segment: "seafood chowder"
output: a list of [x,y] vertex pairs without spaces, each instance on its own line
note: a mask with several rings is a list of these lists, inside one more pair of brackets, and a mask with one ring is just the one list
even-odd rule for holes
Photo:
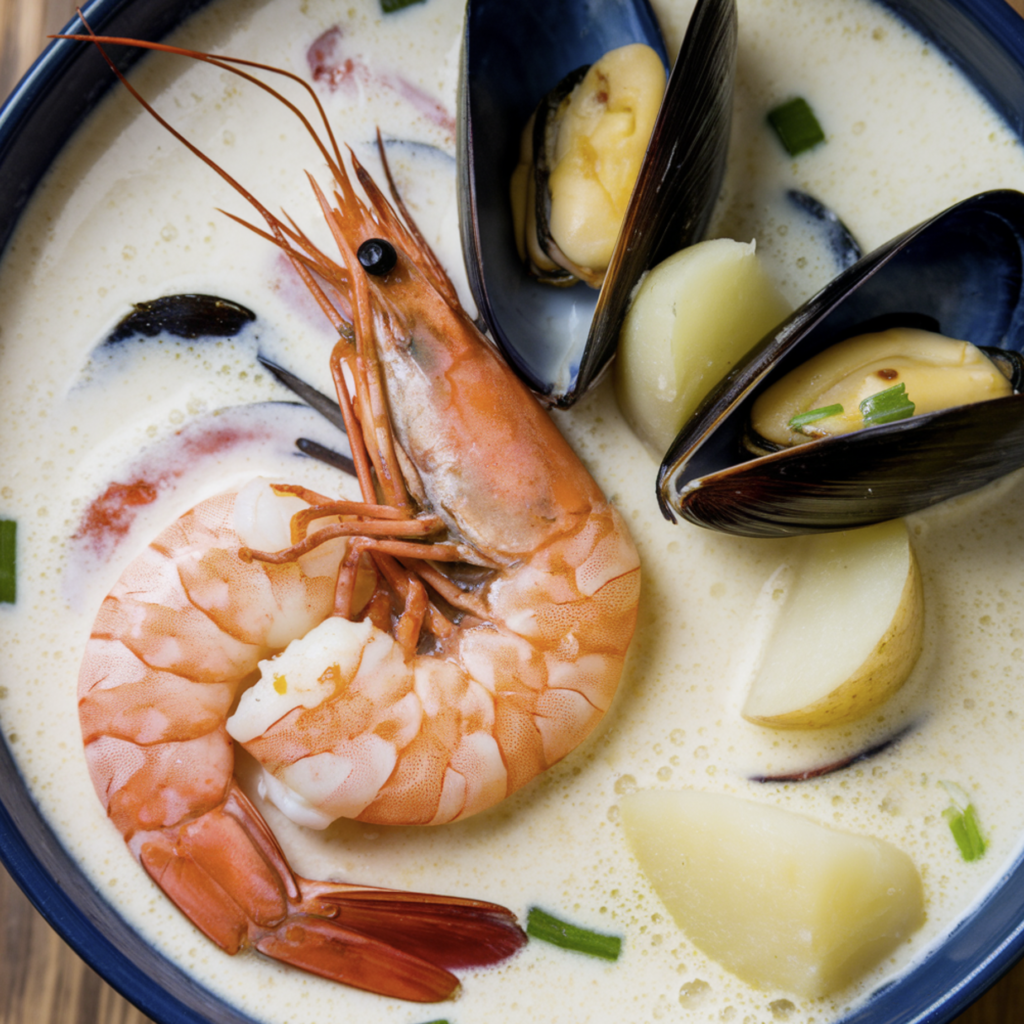
[[[924,590],[924,649],[906,685],[867,718],[822,730],[775,731],[742,718],[745,692],[796,551],[794,542],[736,538],[664,521],[655,496],[656,463],[619,414],[610,380],[554,421],[569,443],[554,467],[528,451],[525,469],[508,457],[502,422],[548,436],[525,404],[496,416],[430,420],[454,453],[438,480],[409,408],[394,413],[426,494],[443,494],[458,470],[490,471],[494,489],[437,503],[459,523],[465,545],[431,544],[432,566],[454,559],[500,575],[496,601],[458,604],[472,587],[418,561],[408,545],[426,516],[379,514],[408,524],[377,545],[388,587],[360,572],[333,541],[303,550],[301,570],[258,557],[300,539],[277,526],[223,527],[224,491],[252,497],[255,477],[297,485],[300,497],[370,501],[355,476],[295,449],[295,439],[350,453],[339,430],[296,400],[257,356],[332,395],[337,333],[285,254],[221,213],[252,219],[245,200],[148,117],[123,89],[115,89],[61,156],[26,212],[0,266],[3,454],[0,518],[17,523],[17,601],[1,605],[0,728],[38,805],[99,890],[149,942],[254,1020],[481,1021],[833,1021],[923,956],[995,883],[1021,847],[1024,817],[1014,782],[1024,768],[1016,695],[1024,665],[1024,581],[1008,551],[1024,545],[1024,479],[1019,474],[907,520]],[[460,657],[486,680],[499,643],[452,639],[498,621],[497,603],[522,635],[545,615],[530,602],[564,561],[582,595],[607,597],[609,580],[636,579],[635,542],[644,586],[601,606],[613,625],[524,658],[547,674],[521,682],[551,726],[526,766],[506,757],[503,736],[467,745],[462,789],[441,773],[425,797],[391,790],[386,738],[404,728],[401,713],[366,741],[361,790],[264,774],[250,754],[236,750],[230,820],[265,818],[297,876],[479,900],[514,913],[524,927],[531,907],[623,942],[617,961],[590,957],[534,939],[516,952],[518,933],[492,965],[460,971],[458,1003],[432,1008],[336,984],[247,950],[230,959],[195,929],[132,856],[157,857],[142,835],[155,812],[124,783],[123,735],[140,752],[172,708],[123,707],[100,686],[103,750],[84,754],[75,689],[79,671],[108,673],[108,638],[149,631],[148,643],[207,650],[178,616],[165,635],[136,608],[136,595],[165,586],[185,608],[202,588],[291,588],[298,574],[312,596],[274,596],[279,605],[351,608],[397,592],[431,627],[431,648],[401,608],[395,642],[417,656]],[[729,165],[709,236],[753,241],[775,288],[795,307],[839,270],[823,226],[786,197],[795,188],[834,209],[866,251],[958,200],[989,188],[1024,188],[1024,154],[1017,139],[935,49],[869,0],[740,0],[738,78]],[[680,789],[738,796],[891,844],[912,860],[923,882],[924,924],[855,983],[817,999],[746,985],[696,949],[678,928],[628,848],[619,813],[626,793]],[[375,128],[401,195],[472,314],[460,253],[453,153],[463,0],[428,0],[382,16],[379,0],[215,0],[175,34],[174,43],[280,66],[311,81],[339,138],[381,183]],[[276,213],[282,208],[323,252],[337,251],[304,170],[329,185],[326,158],[284,106],[220,68],[152,53],[131,80],[172,124]],[[283,669],[241,697],[207,687],[193,714],[227,718],[240,742],[287,746],[271,727],[306,698],[283,684]],[[221,296],[231,328],[190,338],[121,321],[135,304],[182,294]],[[808,100],[826,140],[792,158],[767,123],[766,112],[797,95]],[[979,859],[965,861],[944,815],[954,791],[972,805],[988,848]],[[234,561],[190,590],[187,549],[204,530]],[[653,0],[671,53],[679,48],[693,4],[689,0]],[[554,699],[560,672],[581,669],[593,682],[586,709]],[[571,527],[541,536],[526,512],[555,498]],[[217,653],[234,659],[231,630],[268,610],[246,596]],[[201,781],[169,773],[163,799],[189,801]],[[487,685],[470,681],[454,713],[473,721]],[[286,669],[296,690],[316,691],[318,668],[304,682],[301,650]],[[341,642],[372,647],[370,612]],[[94,792],[90,769],[109,781],[110,818]],[[456,335],[471,328],[446,306],[435,318]],[[231,772],[224,744],[202,770]],[[279,648],[276,620],[252,646]],[[275,957],[290,940],[262,936],[261,947]],[[331,531],[346,506],[308,527]],[[334,375],[354,368],[340,344]],[[443,271],[422,271],[444,293]],[[406,304],[388,315],[426,315]],[[248,681],[256,661],[232,669]]]

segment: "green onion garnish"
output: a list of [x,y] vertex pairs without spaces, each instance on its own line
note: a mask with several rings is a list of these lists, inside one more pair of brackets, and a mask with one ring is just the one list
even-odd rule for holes
[[869,426],[890,423],[910,417],[914,414],[915,404],[907,397],[905,383],[901,383],[870,396],[862,401],[859,407],[862,414],[865,426]]
[[987,844],[981,833],[974,806],[966,792],[953,782],[942,781],[940,783],[950,796],[951,803],[943,812],[963,859],[968,862],[979,859],[985,851]]
[[823,419],[838,415],[844,411],[842,404],[834,404],[829,406],[817,408],[801,414],[798,414],[791,418],[788,425],[792,429],[796,431],[801,429],[805,426]]
[[768,120],[789,154],[795,156],[811,148],[825,140],[825,135],[810,106],[803,97],[797,97],[775,108],[768,113]]
[[424,2],[424,0],[380,0],[382,12],[388,14],[396,12],[416,3]]
[[596,933],[561,921],[538,908],[534,907],[529,909],[526,932],[530,936],[554,944],[560,947],[611,960],[617,960],[620,954],[622,941],[620,937]]
[[16,599],[16,522],[9,520],[0,520],[0,603],[14,603]]

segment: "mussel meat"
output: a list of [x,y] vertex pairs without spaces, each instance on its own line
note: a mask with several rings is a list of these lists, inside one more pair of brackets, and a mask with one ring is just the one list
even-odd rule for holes
[[737,23],[735,0],[699,0],[669,82],[600,294],[583,285],[552,290],[532,278],[517,254],[508,184],[519,157],[519,133],[545,91],[571,71],[628,42],[646,42],[668,63],[655,18],[646,0],[559,0],[519,6],[511,19],[506,0],[469,0],[462,56],[458,131],[460,224],[471,289],[481,313],[510,364],[532,388],[554,406],[568,407],[596,382],[612,356],[633,287],[645,271],[677,249],[702,238],[721,185],[727,153],[736,58]]
[[580,280],[598,289],[603,281],[665,91],[666,73],[658,53],[644,43],[632,43],[612,50],[590,65],[572,71],[544,96],[522,131],[520,159],[509,186],[517,247],[522,261],[539,281],[557,286],[569,286]]
[[[708,396],[671,446],[658,475],[658,497],[666,518],[680,516],[698,525],[745,536],[776,536],[844,529],[899,517],[978,487],[1024,465],[1024,395],[1018,392],[1024,331],[1024,194],[1001,189],[977,195],[946,210],[880,247],[846,270],[763,339]],[[983,347],[1010,382],[1010,394],[825,437],[752,458],[744,440],[750,436],[752,407],[761,393],[799,366],[842,339],[895,327],[924,328]]]
[[967,342],[915,327],[893,327],[883,331],[855,335],[826,348],[760,393],[752,405],[745,445],[754,454],[765,454],[828,436],[844,434],[870,426],[1013,394],[1012,369],[1002,360]]

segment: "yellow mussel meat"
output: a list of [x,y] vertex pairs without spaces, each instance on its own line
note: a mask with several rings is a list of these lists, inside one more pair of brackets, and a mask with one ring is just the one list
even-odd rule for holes
[[522,133],[519,164],[513,174],[510,189],[517,246],[521,257],[542,280],[567,285],[578,279],[600,288],[658,113],[666,85],[665,69],[655,50],[637,42],[610,51],[587,69],[573,73],[542,100]]
[[803,444],[815,439],[848,433],[869,426],[1009,395],[1014,390],[1006,370],[975,345],[921,329],[904,327],[855,336],[829,347],[769,387],[753,404],[748,444],[756,450],[771,451]]

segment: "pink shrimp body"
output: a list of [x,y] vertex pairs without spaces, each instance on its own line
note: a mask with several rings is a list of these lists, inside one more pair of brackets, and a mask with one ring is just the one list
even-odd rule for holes
[[[353,157],[366,200],[357,195],[339,156],[322,148],[334,176],[334,202],[315,189],[340,251],[336,261],[256,203],[271,230],[253,229],[285,250],[340,333],[332,363],[364,502],[336,502],[300,488],[259,484],[201,503],[169,527],[126,569],[98,614],[81,669],[79,699],[88,766],[109,815],[150,875],[204,932],[231,953],[246,945],[322,975],[407,999],[444,998],[455,985],[447,968],[502,959],[524,941],[509,912],[489,904],[310,881],[293,876],[265,823],[234,781],[232,735],[263,764],[267,794],[300,823],[321,826],[341,815],[389,825],[449,822],[492,806],[569,753],[593,728],[612,702],[635,625],[640,579],[637,553],[620,518],[539,404],[459,308],[452,286],[412,223],[404,223]],[[398,262],[384,276],[367,276],[354,251],[371,237],[393,244]],[[278,541],[259,525],[266,517],[290,525]],[[227,714],[261,661],[262,677]]]
[[444,518],[449,532],[497,567],[462,595],[467,617],[428,654],[403,655],[398,644],[379,630],[349,626],[340,636],[373,663],[368,671],[350,649],[343,666],[325,659],[317,675],[329,668],[334,678],[314,706],[295,707],[285,663],[246,694],[229,730],[265,767],[324,816],[321,825],[341,815],[384,824],[439,823],[489,808],[577,747],[611,704],[634,627],[639,587],[639,560],[623,523],[540,406],[460,313],[416,299],[428,286],[404,256],[384,283],[372,283],[377,316],[389,329],[377,332],[397,439],[419,472],[429,507]]

